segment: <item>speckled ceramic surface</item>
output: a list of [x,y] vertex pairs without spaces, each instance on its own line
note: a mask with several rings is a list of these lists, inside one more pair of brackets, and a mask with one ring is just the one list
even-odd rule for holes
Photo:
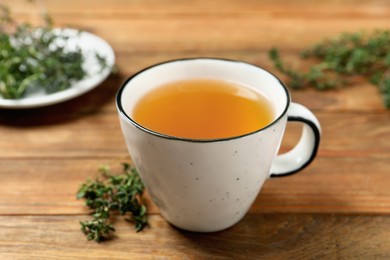
[[[155,65],[135,75],[124,84],[118,93],[117,104],[121,126],[130,155],[139,171],[149,193],[167,221],[180,228],[192,231],[207,232],[222,230],[238,222],[246,213],[257,196],[265,180],[271,176],[286,175],[297,171],[309,164],[316,155],[320,136],[320,126],[314,115],[303,106],[290,102],[290,97],[286,88],[275,77],[264,70],[255,66],[240,62],[216,59],[183,59]],[[262,92],[270,99],[276,113],[275,120],[268,126],[255,132],[233,138],[210,140],[192,140],[163,135],[144,128],[131,119],[131,111],[137,100],[147,92],[169,81],[191,78],[209,78],[226,80],[236,82]],[[291,152],[276,157],[288,119],[304,122],[304,130],[300,141]]]

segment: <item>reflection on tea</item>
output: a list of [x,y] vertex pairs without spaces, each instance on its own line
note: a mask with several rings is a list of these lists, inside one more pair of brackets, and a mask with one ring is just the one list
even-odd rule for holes
[[151,91],[141,98],[136,105],[131,115],[136,122],[144,127],[159,133],[175,137],[197,139],[209,139],[226,138],[243,135],[260,129],[271,123],[274,119],[274,114],[272,106],[265,96],[258,92],[246,87],[237,84],[219,80],[205,79],[193,79],[189,80],[175,81],[159,87]]

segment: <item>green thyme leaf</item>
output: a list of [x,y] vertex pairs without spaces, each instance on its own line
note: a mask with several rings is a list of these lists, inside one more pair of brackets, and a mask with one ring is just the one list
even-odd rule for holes
[[310,86],[312,86],[319,90],[323,90],[341,87],[348,83],[348,77],[356,75],[362,76],[379,87],[379,89],[383,96],[384,105],[390,109],[390,84],[389,80],[390,62],[390,31],[384,30],[378,30],[371,33],[344,33],[335,38],[327,39],[301,52],[301,57],[305,59],[312,58],[317,62],[309,69],[302,72],[285,64],[281,58],[278,50],[274,48],[269,51],[269,56],[275,67],[282,73],[290,78],[290,86],[295,89],[301,89]]
[[122,215],[130,216],[128,220],[135,223],[135,229],[138,233],[148,224],[147,219],[147,209],[143,199],[144,186],[136,169],[132,167],[127,163],[123,163],[123,173],[118,175],[112,174],[110,168],[106,165],[99,168],[103,178],[102,180],[98,178],[94,181],[88,180],[81,185],[76,195],[78,199],[85,199],[86,206],[93,210],[93,219],[88,221],[80,222],[82,232],[86,235],[88,240],[92,240],[99,242],[108,239],[111,233],[116,230],[110,222],[111,213],[118,212]]
[[[48,14],[43,14],[43,18],[44,24],[35,28],[27,23],[17,23],[13,18],[9,9],[5,6],[0,5],[0,97],[7,99],[18,99],[22,98],[30,91],[42,90],[46,93],[52,93],[68,89],[75,82],[85,78],[88,72],[83,68],[85,57],[79,47],[71,51],[67,49],[63,43],[69,38],[53,30],[53,22],[51,18]],[[96,53],[95,57],[100,67],[100,72],[108,67],[106,58]]]

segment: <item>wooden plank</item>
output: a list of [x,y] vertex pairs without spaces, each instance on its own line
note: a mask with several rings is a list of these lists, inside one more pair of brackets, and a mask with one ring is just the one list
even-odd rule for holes
[[56,17],[56,22],[58,26],[79,28],[95,33],[110,42],[116,50],[125,49],[134,52],[165,52],[170,53],[178,51],[231,50],[246,49],[267,50],[276,45],[282,48],[292,50],[300,50],[305,46],[309,46],[326,37],[331,37],[343,32],[351,32],[375,29],[387,29],[390,23],[387,18],[376,18],[365,20],[357,20],[352,23],[348,18],[340,19],[335,23],[330,23],[326,20],[311,20],[309,24],[305,18],[297,19],[293,21],[289,18],[274,19],[266,17],[242,17],[238,23],[234,17],[201,19],[197,18],[141,19],[128,20],[114,19],[109,20],[93,18],[74,17],[74,20],[65,15],[64,17]]
[[3,114],[2,121],[3,125],[0,126],[0,130],[6,138],[2,138],[0,142],[1,156],[6,158],[15,157],[58,157],[60,158],[67,157],[66,154],[77,157],[98,157],[105,156],[120,157],[127,153],[123,137],[120,130],[119,121],[116,111],[105,113],[100,113],[95,110],[91,112],[76,111],[68,110],[69,107],[61,107],[65,109],[61,111],[49,108],[42,109],[15,111]]
[[260,194],[254,204],[251,210],[257,212],[312,212],[363,213],[390,213],[390,193],[387,188],[390,184],[390,178],[388,174],[390,170],[388,163],[389,159],[381,159],[361,157],[352,158],[347,156],[343,156],[339,158],[329,158],[319,157],[315,162],[302,172],[295,175],[280,179],[271,179],[266,182]]
[[388,259],[390,255],[390,241],[387,230],[390,223],[390,217],[380,216],[350,216],[291,214],[249,214],[241,222],[229,229],[222,232],[204,234],[181,231],[171,226],[157,215],[150,217],[150,227],[137,234],[127,222],[119,220],[115,223],[117,228],[114,239],[100,244],[93,242],[88,242],[80,231],[78,221],[86,218],[82,216],[66,216],[0,217],[0,257],[4,259],[137,259],[255,259],[260,258],[264,259]]
[[[390,213],[390,196],[389,157],[376,156],[372,157],[343,155],[334,157],[320,156],[306,169],[300,173],[292,176],[267,180],[257,199],[251,208],[251,212],[296,212],[319,213],[327,212],[348,213]],[[59,215],[84,214],[89,211],[83,205],[83,201],[76,200],[75,195],[80,184],[89,178],[93,179],[98,175],[97,168],[103,164],[110,164],[117,173],[120,169],[120,162],[129,162],[128,156],[123,158],[69,159],[18,159],[0,160],[0,179],[2,186],[0,190],[0,215],[49,214]],[[146,197],[150,213],[158,213],[157,209],[148,196]]]
[[328,18],[334,17],[345,16],[353,18],[358,17],[371,17],[384,16],[388,15],[390,5],[387,1],[379,0],[372,1],[368,0],[351,1],[345,0],[340,0],[336,2],[322,1],[318,1],[315,5],[309,0],[299,0],[292,2],[280,0],[250,1],[240,1],[239,5],[233,0],[195,1],[190,3],[177,0],[170,0],[162,2],[157,0],[132,1],[120,0],[114,0],[109,2],[102,0],[85,0],[81,1],[73,0],[69,0],[65,6],[61,0],[45,0],[44,4],[40,3],[33,5],[26,2],[9,0],[2,0],[7,4],[12,4],[15,8],[15,12],[20,13],[31,13],[36,5],[41,9],[45,8],[51,13],[58,14],[78,14],[82,13],[94,16],[99,16],[106,15],[111,17],[114,12],[116,15],[124,15],[128,18],[139,15],[156,16],[161,15],[165,16],[180,15],[202,15],[206,16],[213,15],[221,16],[226,15],[246,15],[255,14],[271,16],[276,16],[286,15],[291,16],[320,17],[324,16]]
[[[124,142],[115,110],[102,113],[88,113],[84,114],[79,112],[60,113],[50,108],[27,111],[14,111],[14,113],[3,113],[0,117],[0,131],[5,138],[0,138],[0,158],[78,158],[103,157],[116,158],[126,156],[127,150]],[[376,158],[390,158],[390,114],[386,112],[370,113],[348,112],[335,114],[321,111],[315,111],[323,127],[323,136],[320,148],[320,156],[326,156],[337,157],[342,156]],[[291,148],[297,141],[301,128],[294,123],[289,126],[292,130],[287,129],[283,147],[283,151]],[[307,105],[314,104],[316,100],[309,100]]]
[[[121,162],[129,162],[129,157],[114,159],[109,158],[84,160],[76,159],[69,160],[61,159],[13,160],[0,160],[0,166],[1,172],[0,179],[5,188],[0,191],[0,214],[78,214],[88,212],[88,208],[84,208],[84,201],[76,199],[76,193],[81,184],[88,179],[94,179],[99,176],[98,168],[105,164],[109,165],[115,173],[121,173]],[[154,206],[152,204],[149,208],[153,211]]]
[[[249,3],[238,8],[235,2],[228,4],[224,2],[206,4],[202,3],[189,7],[187,3],[181,4],[175,1],[170,5],[166,3],[160,4],[153,3],[142,5],[141,16],[129,14],[127,10],[138,10],[130,4],[117,3],[116,10],[110,10],[106,5],[116,6],[112,3],[100,4],[77,1],[65,6],[55,2],[50,2],[48,10],[53,12],[53,17],[57,26],[80,28],[97,34],[108,40],[117,49],[126,49],[135,52],[166,52],[204,50],[223,50],[254,49],[267,50],[275,45],[285,48],[299,50],[325,37],[332,36],[342,32],[368,30],[376,28],[388,29],[390,24],[389,19],[390,8],[389,4],[383,3],[374,4],[365,1],[366,6],[351,4],[352,11],[346,6],[335,5],[329,9],[324,10],[319,6],[310,4],[305,1],[297,5],[291,4],[295,11],[284,14],[272,13],[272,9],[281,10],[280,5],[266,5]],[[32,7],[23,7],[30,12],[17,18],[21,20],[27,20],[35,24],[39,22],[39,16],[31,12]],[[100,17],[96,12],[107,12],[105,16]],[[282,10],[290,10],[284,2]],[[329,19],[338,21],[330,24]],[[23,8],[17,4],[14,8]],[[337,13],[336,17],[332,17],[332,13]],[[170,6],[174,6],[170,12]],[[194,15],[188,15],[189,11]],[[337,14],[338,8],[341,13]],[[224,15],[213,15],[219,13]]]

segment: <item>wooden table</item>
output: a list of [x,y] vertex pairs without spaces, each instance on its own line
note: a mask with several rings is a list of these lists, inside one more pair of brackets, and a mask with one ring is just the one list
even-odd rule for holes
[[[290,62],[299,66],[298,52],[323,38],[347,31],[369,30],[375,28],[390,28],[390,2],[383,0],[298,1],[276,0],[254,1],[223,0],[213,1],[148,0],[136,1],[114,0],[48,0],[39,8],[47,8],[58,26],[67,26],[85,29],[106,39],[115,49],[119,71],[91,92],[68,102],[43,108],[26,110],[0,110],[0,259],[130,259],[147,258],[168,259],[257,258],[280,259],[390,259],[390,111],[384,109],[377,88],[362,80],[352,87],[326,92],[311,90],[291,92],[293,100],[303,104],[315,112],[323,126],[323,137],[318,156],[312,165],[299,174],[289,177],[268,180],[246,217],[240,223],[223,232],[204,234],[181,231],[168,224],[160,215],[157,208],[148,199],[150,227],[137,234],[131,225],[119,217],[115,223],[117,230],[113,239],[100,244],[88,242],[80,231],[79,221],[90,218],[88,209],[74,197],[81,182],[97,175],[98,165],[107,164],[119,169],[119,162],[130,162],[119,126],[115,104],[115,94],[120,85],[126,78],[144,67],[166,60],[184,57],[208,56],[242,60],[262,66],[279,75],[268,59],[267,52],[273,45],[279,47]],[[38,18],[36,5],[23,1],[5,0],[18,18],[36,23]],[[282,150],[289,150],[297,140],[300,128],[292,124],[288,127]]]

